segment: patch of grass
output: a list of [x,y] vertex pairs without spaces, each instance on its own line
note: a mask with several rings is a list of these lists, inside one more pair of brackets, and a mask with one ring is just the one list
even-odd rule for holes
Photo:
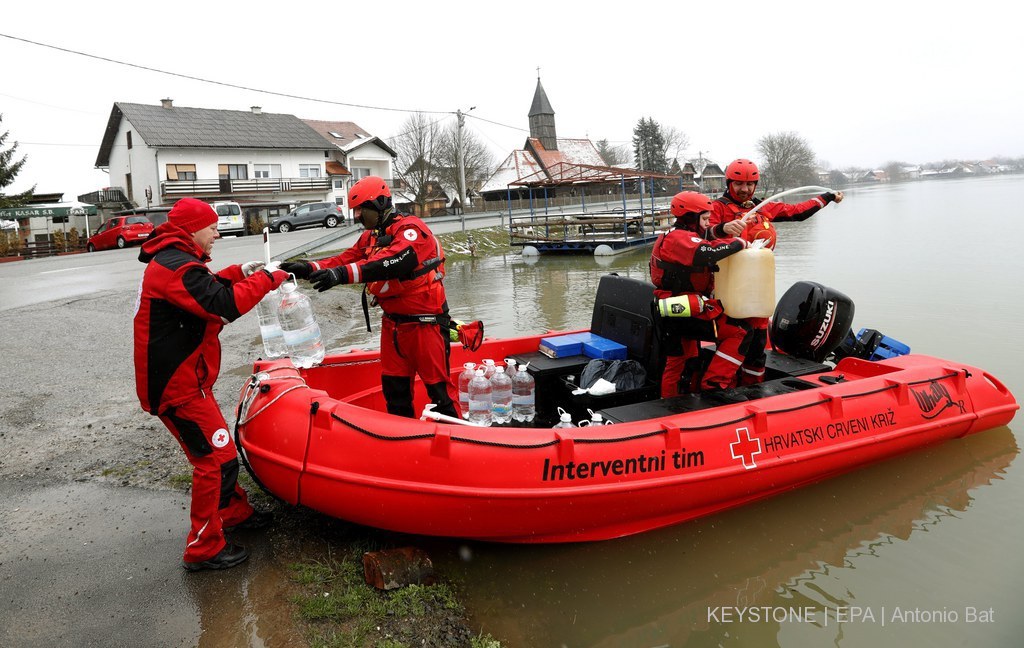
[[127,466],[118,466],[116,467],[103,469],[101,473],[102,477],[126,477],[130,475],[134,472],[134,468]]
[[429,585],[413,585],[390,591],[379,591],[364,583],[361,548],[351,547],[346,555],[319,560],[310,560],[288,565],[292,580],[302,586],[303,592],[292,599],[300,618],[308,624],[309,644],[316,648],[407,648],[413,646],[428,645],[440,648],[471,645],[477,648],[501,648],[501,644],[489,635],[473,637],[464,622],[465,611],[452,587],[445,583]]
[[501,643],[489,634],[482,634],[472,638],[470,644],[470,648],[501,648]]
[[438,236],[445,251],[445,257],[447,261],[457,261],[464,260],[474,257],[480,257],[512,253],[513,249],[510,245],[510,238],[507,229],[499,227],[492,227],[450,233]]
[[180,490],[188,490],[192,484],[192,475],[191,471],[186,473],[178,473],[168,477],[167,482],[170,487]]

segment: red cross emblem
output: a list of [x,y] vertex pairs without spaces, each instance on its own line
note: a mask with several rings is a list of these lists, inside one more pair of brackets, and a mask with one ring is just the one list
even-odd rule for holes
[[228,443],[230,438],[226,429],[221,428],[215,432],[212,436],[212,443],[215,447],[220,448],[225,447]]
[[742,460],[745,469],[749,469],[757,467],[753,457],[762,453],[760,438],[751,438],[748,429],[744,427],[736,429],[737,437],[737,441],[731,443],[730,447],[733,458]]

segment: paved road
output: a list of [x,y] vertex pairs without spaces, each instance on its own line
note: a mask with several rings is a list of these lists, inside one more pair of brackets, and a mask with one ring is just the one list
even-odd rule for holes
[[[45,302],[89,295],[102,290],[131,288],[138,286],[143,266],[138,260],[138,247],[35,259],[0,264],[0,311]],[[314,254],[318,251],[343,249],[353,243],[362,229],[353,225],[332,230],[317,228],[270,234],[271,252],[275,258],[283,255]],[[264,250],[261,236],[225,237],[215,242],[210,267],[215,269],[264,257]],[[431,229],[437,234],[459,231],[463,226],[459,217],[430,218]],[[466,229],[495,226],[504,221],[497,215],[469,216],[466,221]]]

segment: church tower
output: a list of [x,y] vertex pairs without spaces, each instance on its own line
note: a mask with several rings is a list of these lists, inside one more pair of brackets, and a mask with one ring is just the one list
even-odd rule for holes
[[539,139],[545,150],[554,151],[558,149],[555,122],[555,113],[543,89],[538,72],[537,86],[529,114],[529,123],[530,137]]

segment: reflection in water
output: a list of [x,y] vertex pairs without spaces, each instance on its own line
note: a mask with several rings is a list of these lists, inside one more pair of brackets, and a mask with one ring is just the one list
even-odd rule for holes
[[[782,624],[773,622],[723,624],[708,620],[709,609],[725,606],[811,607],[817,611],[817,623],[801,624],[800,631],[809,634],[807,646],[838,642],[844,630],[833,622],[836,607],[880,604],[859,599],[861,593],[836,580],[835,571],[860,569],[865,561],[883,558],[891,546],[907,542],[914,534],[927,532],[970,508],[974,491],[1001,477],[1019,451],[1011,431],[1002,428],[883,463],[766,502],[689,523],[615,541],[589,544],[537,546],[470,545],[471,562],[458,562],[459,547],[438,540],[431,554],[449,557],[447,567],[472,584],[467,594],[475,622],[513,646],[545,646],[774,645]],[[833,623],[823,625],[825,610],[831,611]]]
[[293,617],[295,610],[287,595],[288,588],[281,585],[289,582],[289,576],[272,557],[267,542],[258,542],[255,533],[245,544],[252,551],[251,562],[260,561],[258,569],[250,565],[244,565],[222,573],[218,572],[182,573],[184,589],[191,597],[198,614],[201,634],[196,645],[200,648],[220,648],[225,646],[272,647],[302,646],[306,644],[297,632]]

